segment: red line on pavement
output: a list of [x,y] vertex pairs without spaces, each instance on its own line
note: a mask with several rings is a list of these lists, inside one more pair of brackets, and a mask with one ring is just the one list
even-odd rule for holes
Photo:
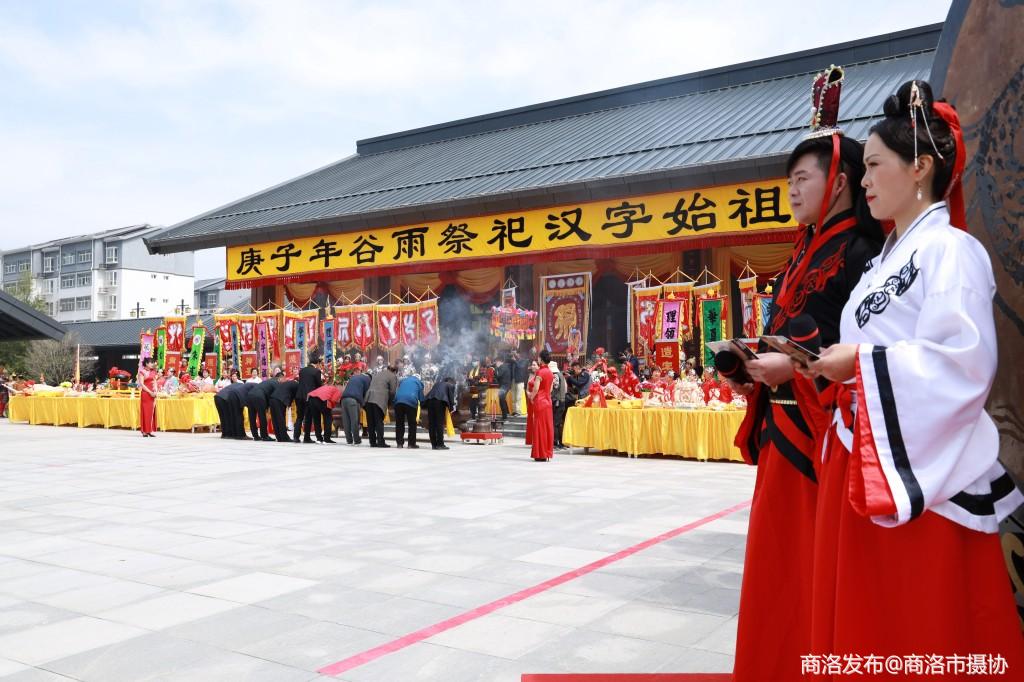
[[592,572],[658,544],[750,506],[752,501],[748,500],[639,543],[586,565],[448,619],[429,626],[345,659],[328,665],[318,670],[321,675],[335,676],[422,641],[428,638],[489,614]]

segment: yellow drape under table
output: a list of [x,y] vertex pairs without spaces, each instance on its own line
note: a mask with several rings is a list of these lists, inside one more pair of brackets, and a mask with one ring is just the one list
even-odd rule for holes
[[[115,428],[139,429],[140,398],[127,396],[108,397],[90,396],[11,396],[9,421],[34,424],[92,426]],[[212,393],[185,397],[157,398],[157,424],[160,431],[179,430],[191,430],[198,426],[208,426],[220,424]]]
[[705,460],[745,461],[733,442],[744,415],[742,410],[716,411],[712,410],[593,408],[571,407],[566,414],[562,441],[573,446],[615,451],[633,456],[645,454],[660,454],[682,456]]

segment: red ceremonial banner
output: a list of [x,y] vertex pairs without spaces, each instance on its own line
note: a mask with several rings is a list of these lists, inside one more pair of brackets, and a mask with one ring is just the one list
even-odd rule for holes
[[312,349],[319,343],[319,310],[310,310],[302,313],[302,318],[306,323],[307,327],[305,336],[307,349]]
[[658,341],[655,345],[655,364],[664,371],[673,370],[678,374],[680,370],[680,347],[678,341]]
[[167,340],[166,347],[168,353],[175,352],[179,354],[179,358],[184,349],[185,337],[185,329],[186,319],[183,317],[166,317],[165,322],[167,329]]
[[286,350],[284,356],[284,371],[288,379],[293,379],[297,378],[299,372],[301,361],[301,352],[295,348],[291,350]]
[[541,277],[542,311],[541,329],[543,338],[543,346],[551,353],[557,355],[565,355],[569,353],[571,345],[586,348],[589,323],[591,272],[545,277]]
[[339,352],[347,349],[353,346],[354,342],[352,334],[352,319],[350,307],[335,307],[335,339],[336,347]]
[[266,322],[268,329],[268,335],[270,348],[271,362],[281,361],[281,345],[280,341],[281,319],[281,310],[275,310],[273,311],[264,311],[256,313],[259,322]]
[[296,324],[301,316],[297,313],[285,310],[283,324],[284,348],[285,352],[296,349]]
[[257,353],[254,351],[245,351],[240,354],[241,370],[241,379],[244,381],[250,378],[253,370],[257,368]]
[[406,346],[412,346],[416,344],[418,340],[418,303],[404,304],[400,306],[402,343]]
[[208,373],[209,376],[215,381],[219,379],[217,375],[217,353],[206,353],[204,356],[204,368]]
[[418,340],[419,344],[425,347],[436,347],[440,342],[438,322],[438,308],[437,299],[432,299],[418,303]]
[[378,305],[376,308],[376,324],[378,345],[385,349],[391,349],[398,345],[401,341],[400,318],[401,314],[399,305]]
[[244,353],[255,351],[255,333],[256,315],[238,315],[239,337],[239,350]]
[[653,351],[656,338],[656,331],[658,318],[657,313],[657,304],[661,294],[661,287],[634,289],[635,315],[633,328],[635,337],[633,341],[635,355],[645,355]]
[[352,334],[355,345],[365,352],[374,342],[374,305],[357,305],[351,306],[352,324]]
[[171,372],[171,374],[176,375],[181,371],[181,352],[173,351],[167,351],[165,358],[165,368]]

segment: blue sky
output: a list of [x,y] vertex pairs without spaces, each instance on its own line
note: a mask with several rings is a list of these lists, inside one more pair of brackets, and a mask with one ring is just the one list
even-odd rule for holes
[[[941,21],[948,11],[950,0],[903,2],[864,0],[837,5],[785,1],[649,2],[635,1],[353,2],[321,0],[59,1],[0,0],[0,151],[0,250],[54,238],[137,223],[172,224],[354,153],[357,139],[572,95],[766,57]],[[197,254],[197,277],[223,275],[223,254],[215,250]]]

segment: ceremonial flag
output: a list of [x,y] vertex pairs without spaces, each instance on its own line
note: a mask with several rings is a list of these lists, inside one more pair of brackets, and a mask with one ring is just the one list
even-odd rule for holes
[[658,330],[656,335],[658,341],[666,341],[679,343],[680,335],[681,314],[683,301],[679,300],[667,300],[663,299],[658,301]]
[[328,368],[332,370],[335,359],[335,319],[332,317],[327,317],[323,322],[324,354],[324,360]]
[[256,369],[258,372],[257,363],[257,351],[244,351],[240,353],[240,380],[245,381],[250,378],[253,370]]
[[256,338],[256,343],[257,365],[261,376],[270,378],[270,341],[269,326],[267,322],[263,321],[258,321],[255,326]]
[[756,338],[764,334],[770,322],[770,316],[773,297],[773,293],[754,293],[754,300],[755,332],[752,336]]
[[300,355],[300,367],[307,366],[308,350],[306,342],[307,334],[307,325],[304,319],[296,320],[295,331],[295,342]]
[[[140,373],[145,359],[154,356],[154,341],[155,337],[153,333],[149,331],[140,334],[140,341],[139,364],[138,369]],[[77,361],[77,354],[76,356],[76,363]]]
[[177,376],[180,371],[182,353],[175,351],[167,351],[165,358],[166,369],[169,370],[171,374]]
[[307,351],[313,349],[319,343],[319,309],[304,311],[301,318],[305,321],[306,331],[305,331],[306,347]]
[[205,336],[205,327],[197,321],[193,326],[191,332],[191,341],[190,350],[188,358],[187,371],[190,377],[196,377],[202,364]]
[[[216,382],[219,378],[219,373],[218,369],[219,361],[219,355],[216,351],[212,353],[206,353],[204,356],[204,368],[212,379]],[[215,347],[217,344],[217,339],[215,339]]]
[[374,341],[374,305],[357,305],[351,307],[352,331],[352,335],[354,343],[364,354]]
[[440,343],[439,328],[438,303],[436,298],[422,301],[418,305],[418,318],[417,333],[419,345],[429,348],[435,347]]
[[288,379],[293,379],[297,378],[301,364],[301,353],[299,350],[294,349],[290,350],[286,350],[284,355],[285,373]]
[[230,356],[232,364],[232,368],[240,370],[240,356],[239,327],[236,321],[232,321],[230,324]]
[[418,315],[419,303],[413,303],[411,304],[403,304],[400,307],[402,342],[406,347],[416,345],[418,338]]
[[352,333],[352,316],[350,306],[335,307],[335,326],[336,346],[338,351],[342,351],[346,350],[354,345]]
[[633,289],[633,296],[635,303],[634,313],[635,317],[633,347],[635,353],[646,355],[652,351],[656,340],[657,320],[657,305],[662,293],[662,286]]
[[268,333],[269,353],[272,362],[282,360],[280,339],[282,310],[274,310],[272,311],[262,311],[256,313],[258,322],[262,322],[267,324]]
[[541,324],[542,346],[555,355],[566,355],[571,351],[586,347],[589,325],[591,286],[591,273],[584,272],[564,275],[557,275],[541,277]]
[[701,326],[701,356],[705,367],[714,366],[714,352],[708,347],[707,343],[723,339],[725,330],[724,319],[727,314],[727,306],[725,297],[716,297],[714,298],[703,298],[698,301],[698,309]]
[[255,345],[256,341],[255,334],[255,326],[257,318],[255,314],[239,315],[237,320],[239,331],[240,352],[252,352],[256,350]]
[[186,318],[181,316],[169,316],[165,318],[165,324],[167,331],[167,341],[166,346],[168,352],[176,352],[180,354],[184,351]]
[[737,280],[739,291],[743,325],[743,336],[750,338],[758,336],[757,331],[757,316],[755,312],[755,301],[757,280],[755,276]]
[[693,325],[693,281],[683,283],[669,283],[662,286],[662,297],[667,300],[680,301],[679,328],[679,339],[684,340],[692,339]]
[[284,348],[285,352],[297,349],[296,342],[296,329],[297,325],[301,319],[301,314],[291,311],[284,311],[283,316],[284,340]]
[[378,344],[385,349],[391,349],[398,345],[401,341],[400,318],[400,305],[377,305],[375,311]]
[[156,329],[155,338],[155,352],[156,366],[161,372],[165,369],[166,353],[166,347],[167,331],[165,326],[162,325]]

